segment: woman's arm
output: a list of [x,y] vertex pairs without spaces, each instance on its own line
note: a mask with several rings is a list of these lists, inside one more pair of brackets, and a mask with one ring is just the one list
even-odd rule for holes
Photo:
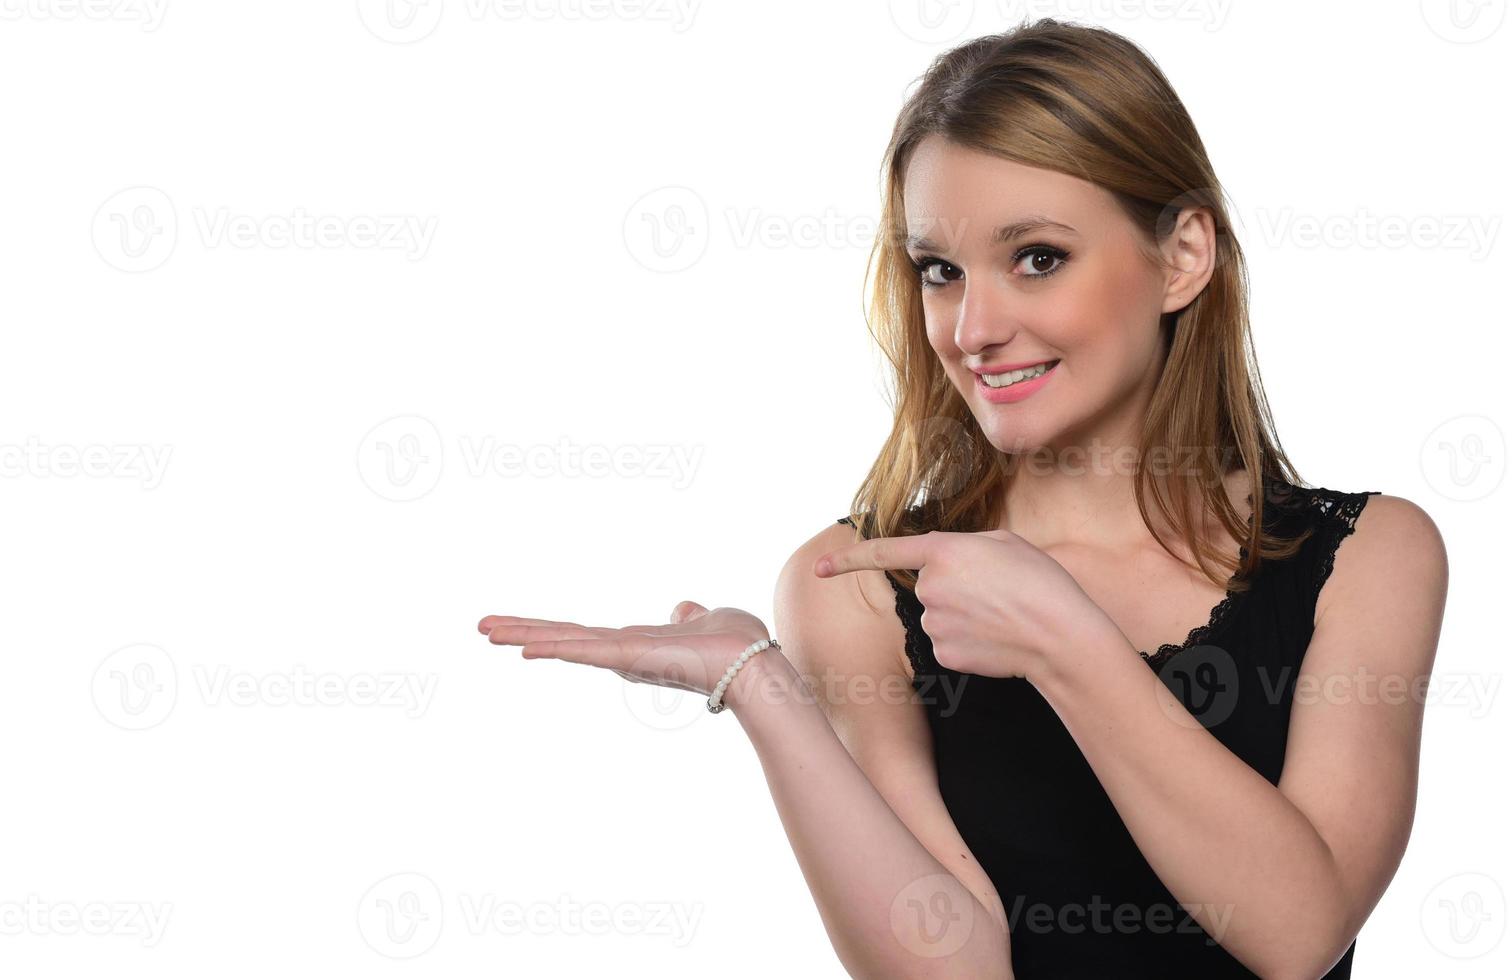
[[776,592],[774,630],[784,649],[756,656],[740,671],[725,698],[756,748],[781,820],[837,955],[851,975],[869,978],[1011,978],[1006,914],[988,876],[965,846],[939,795],[927,722],[898,657],[904,642],[902,626],[892,613],[892,591],[880,572],[834,580],[817,579],[811,570],[818,555],[854,539],[851,529],[837,523],[799,548],[781,571]]
[[1342,956],[1386,888],[1405,850],[1414,809],[1423,699],[1437,644],[1447,592],[1447,557],[1438,529],[1423,511],[1401,498],[1379,495],[1364,508],[1350,537],[1345,539],[1317,604],[1315,633],[1298,676],[1282,777],[1277,787],[1218,742],[1150,671],[1124,636],[1100,623],[1092,636],[1052,658],[1044,676],[1032,679],[1074,737],[1148,862],[1172,893],[1219,943],[1251,969],[1265,977],[1318,977]]

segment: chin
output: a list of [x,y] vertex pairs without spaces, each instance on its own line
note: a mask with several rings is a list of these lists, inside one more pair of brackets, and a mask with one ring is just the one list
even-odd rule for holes
[[1053,444],[1055,434],[1040,431],[1036,428],[1026,429],[1021,427],[1011,428],[1002,426],[982,425],[983,434],[994,448],[1003,453],[1013,455],[1030,453],[1047,448]]

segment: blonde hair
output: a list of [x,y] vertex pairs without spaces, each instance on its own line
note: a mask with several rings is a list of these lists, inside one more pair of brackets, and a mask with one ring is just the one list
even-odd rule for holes
[[[882,165],[883,199],[881,222],[868,261],[868,328],[893,367],[893,428],[851,504],[851,518],[861,539],[933,531],[981,531],[998,527],[1013,461],[988,441],[927,341],[918,272],[907,254],[903,183],[911,152],[930,134],[1022,164],[1079,177],[1109,191],[1139,233],[1140,246],[1152,258],[1182,207],[1208,208],[1218,230],[1214,273],[1200,294],[1183,309],[1160,317],[1167,357],[1141,428],[1133,472],[1140,516],[1166,551],[1184,562],[1153,529],[1147,495],[1197,560],[1197,569],[1217,585],[1243,592],[1261,559],[1292,555],[1301,541],[1271,536],[1263,518],[1268,481],[1302,482],[1278,445],[1250,340],[1245,261],[1225,208],[1222,191],[1194,124],[1160,68],[1133,42],[1109,30],[1043,18],[1005,32],[972,39],[936,57],[899,113]],[[1255,518],[1247,528],[1225,492],[1223,476],[1242,466],[1249,471]],[[1245,548],[1239,563],[1200,534],[1209,513]],[[1151,460],[1197,447],[1195,474],[1176,472],[1168,484]],[[914,571],[892,573],[911,589],[917,583]]]

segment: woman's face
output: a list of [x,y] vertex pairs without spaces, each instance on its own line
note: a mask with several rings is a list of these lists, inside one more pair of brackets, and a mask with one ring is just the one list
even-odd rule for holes
[[[1159,270],[1136,248],[1136,230],[1108,192],[1094,184],[1057,172],[1030,167],[958,145],[934,134],[917,146],[907,169],[904,193],[910,258],[919,268],[928,340],[989,441],[1004,453],[1078,446],[1131,444],[1164,359],[1159,329],[1160,314],[1186,306],[1207,280],[1205,256],[1175,245],[1167,257],[1189,270]],[[979,376],[980,370],[1053,363],[1046,375],[995,389]],[[1173,243],[1192,235],[1185,211],[1175,234]]]

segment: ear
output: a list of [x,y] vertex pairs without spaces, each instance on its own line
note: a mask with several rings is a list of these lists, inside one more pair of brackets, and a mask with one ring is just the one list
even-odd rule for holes
[[1167,266],[1166,290],[1162,307],[1163,314],[1178,311],[1191,303],[1211,279],[1217,260],[1217,234],[1212,211],[1202,207],[1187,207],[1179,213],[1170,232],[1161,247]]

